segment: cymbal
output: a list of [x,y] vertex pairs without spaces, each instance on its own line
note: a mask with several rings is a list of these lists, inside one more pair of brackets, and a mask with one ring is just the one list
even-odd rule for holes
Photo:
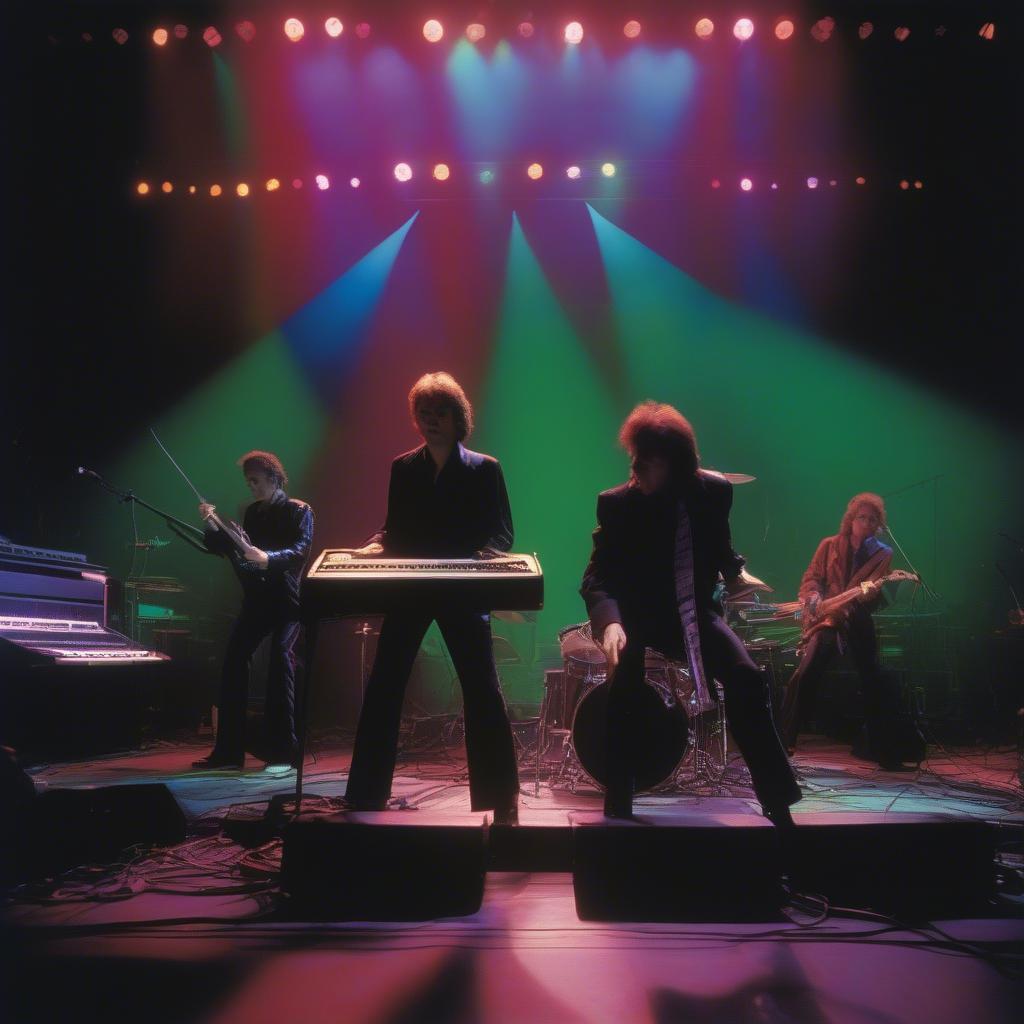
[[739,473],[725,472],[721,474],[734,485],[744,484],[754,482],[757,478],[751,474]]

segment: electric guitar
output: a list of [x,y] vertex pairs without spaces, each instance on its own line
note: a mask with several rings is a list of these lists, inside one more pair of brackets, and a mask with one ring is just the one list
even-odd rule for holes
[[228,540],[231,546],[224,553],[241,579],[250,579],[257,577],[266,572],[264,568],[246,558],[245,549],[252,546],[250,539],[242,527],[234,521],[225,521],[215,512],[211,512],[206,518],[207,523],[219,530]]

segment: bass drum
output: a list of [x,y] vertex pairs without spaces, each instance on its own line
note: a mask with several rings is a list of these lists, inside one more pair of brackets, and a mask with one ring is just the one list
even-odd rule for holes
[[[689,722],[687,713],[680,702],[666,688],[643,685],[637,697],[635,731],[640,740],[635,767],[635,792],[651,790],[669,778],[682,761],[689,743]],[[607,787],[607,730],[610,683],[602,683],[585,695],[577,707],[572,726],[572,744],[579,762],[590,777],[603,787]]]

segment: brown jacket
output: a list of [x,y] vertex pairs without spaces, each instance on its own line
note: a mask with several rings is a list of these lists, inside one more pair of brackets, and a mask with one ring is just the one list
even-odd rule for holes
[[[852,552],[849,536],[835,535],[822,540],[802,578],[798,597],[804,603],[816,592],[824,599],[832,597],[860,583],[878,578],[888,573],[892,560],[892,550],[886,545],[879,543],[878,550],[851,576]],[[878,598],[868,604],[872,609],[877,603]]]

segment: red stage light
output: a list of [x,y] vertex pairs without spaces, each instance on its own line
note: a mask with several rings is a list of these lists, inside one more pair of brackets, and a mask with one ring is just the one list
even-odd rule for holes
[[246,20],[237,23],[235,27],[236,34],[245,42],[248,43],[254,39],[256,34],[256,25],[251,21]]
[[719,189],[721,185],[720,179],[713,178],[710,183],[712,189]]
[[862,176],[858,176],[855,180],[855,183],[860,186],[866,184],[866,178]]
[[177,39],[182,40],[188,37],[188,27],[183,24],[177,24],[174,28],[174,34]]
[[577,22],[571,22],[566,25],[564,32],[565,42],[570,45],[578,45],[582,41],[584,32],[581,23]]
[[278,190],[281,185],[280,179],[272,178],[267,180],[265,188],[269,193]]
[[356,36],[361,39],[365,39],[369,37],[371,33],[371,27],[369,23],[365,22],[356,24],[355,31]]
[[467,26],[466,31],[466,38],[472,43],[477,43],[485,37],[486,33],[486,29],[484,25],[479,23],[472,23]]
[[150,191],[150,185],[146,182],[139,182],[136,187],[136,190],[139,195],[147,195]]
[[439,181],[446,181],[450,176],[450,168],[445,163],[438,163],[433,169],[433,177]]
[[163,28],[157,28],[152,35],[152,39],[155,45],[161,47],[165,46],[169,38],[169,34],[167,30]]
[[989,23],[987,22],[982,25],[978,33],[980,37],[986,40],[990,40],[994,39],[995,31],[995,27],[994,23]]
[[222,187],[218,184],[213,184],[210,188],[209,192],[210,196],[215,197],[219,197],[222,193]]
[[905,179],[900,181],[899,186],[902,190],[908,190],[910,187],[910,182]]
[[304,25],[298,18],[290,18],[285,21],[284,28],[284,32],[287,38],[293,42],[298,42],[304,37]]
[[527,167],[527,174],[530,179],[535,180],[539,180],[543,175],[543,167],[538,163],[533,163]]
[[914,180],[914,188],[918,190],[923,189],[923,182],[919,180]]
[[128,32],[122,28],[115,28],[112,33],[112,36],[117,44],[124,45],[127,41],[129,37]]
[[894,31],[894,36],[898,42],[903,42],[910,36],[910,29],[905,26],[899,26]]
[[169,194],[173,192],[173,184],[169,181],[164,181],[161,186],[162,191],[166,194]]
[[702,18],[696,22],[695,28],[695,32],[698,38],[706,40],[712,37],[714,30],[714,24],[710,18]]
[[401,182],[406,182],[412,179],[413,173],[409,164],[403,162],[395,165],[393,173],[396,179]]
[[783,19],[776,23],[774,31],[775,35],[778,39],[783,41],[792,37],[795,31],[795,26],[793,21],[789,19]]
[[197,190],[196,186],[194,184],[188,186],[188,194],[192,195],[196,194]]
[[858,35],[861,40],[866,40],[872,33],[874,29],[873,22],[865,21],[858,27]]
[[301,190],[303,186],[303,182],[301,178],[296,177],[292,181],[292,185],[293,189],[297,190]]
[[739,40],[744,41],[752,37],[754,33],[754,26],[752,21],[747,18],[742,18],[737,21],[734,26],[733,31],[734,36]]
[[329,190],[330,184],[328,176],[324,174],[319,174],[315,176],[315,181],[318,189],[322,191]]
[[444,32],[443,27],[439,21],[435,19],[430,19],[423,26],[422,32],[425,39],[429,42],[434,43],[440,41],[443,37]]
[[641,33],[641,25],[639,21],[631,20],[624,25],[623,32],[626,38],[633,39],[638,38]]
[[528,21],[524,21],[518,25],[517,31],[522,38],[531,38],[534,33],[534,27],[532,23]]
[[213,26],[209,26],[204,30],[203,37],[204,41],[209,47],[213,48],[217,46],[222,42],[222,38],[217,28]]
[[751,191],[753,187],[753,181],[749,178],[745,177],[740,180],[740,186],[741,190],[747,192]]
[[336,38],[342,35],[343,31],[343,24],[339,18],[335,17],[329,17],[325,22],[325,31],[331,38]]
[[831,37],[835,29],[836,24],[834,18],[828,16],[820,19],[812,25],[810,32],[813,39],[820,43],[827,42]]

